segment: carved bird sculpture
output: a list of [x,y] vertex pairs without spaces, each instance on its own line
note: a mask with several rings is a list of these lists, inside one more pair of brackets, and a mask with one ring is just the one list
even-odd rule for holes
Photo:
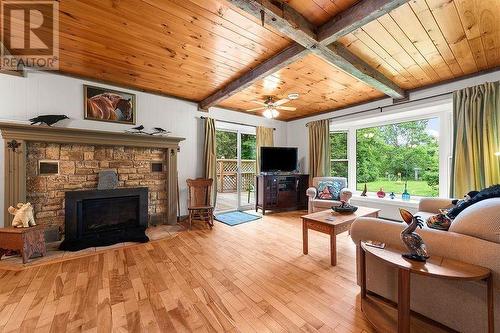
[[139,126],[134,127],[126,131],[126,132],[131,133],[136,133],[134,134],[140,133],[144,133],[148,134],[142,130],[144,130],[144,126],[143,125],[139,125]]
[[69,117],[65,115],[41,115],[34,118],[28,119],[31,123],[31,125],[40,124],[40,125],[44,124],[50,126],[60,121],[65,119],[69,119]]
[[155,132],[150,133],[150,135],[166,135],[171,134],[171,132],[159,127],[154,127],[153,130]]
[[403,254],[403,257],[413,260],[424,262],[429,258],[424,241],[415,231],[417,227],[422,228],[423,224],[422,218],[418,216],[414,216],[410,212],[404,209],[400,209],[400,213],[403,219],[408,225],[401,233],[401,238],[404,244],[410,253]]

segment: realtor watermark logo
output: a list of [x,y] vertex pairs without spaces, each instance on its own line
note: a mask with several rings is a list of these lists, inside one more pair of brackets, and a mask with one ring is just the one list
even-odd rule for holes
[[1,37],[0,70],[20,70],[27,67],[43,70],[57,70],[59,66],[59,5],[58,1],[39,1],[1,0]]

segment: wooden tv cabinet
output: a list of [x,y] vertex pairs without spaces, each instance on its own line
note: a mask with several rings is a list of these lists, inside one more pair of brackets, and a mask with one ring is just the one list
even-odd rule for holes
[[264,216],[267,210],[277,211],[298,210],[307,209],[307,198],[306,191],[308,187],[309,175],[305,174],[279,175],[260,175],[256,177],[256,182],[257,186],[256,191],[256,212],[260,208]]

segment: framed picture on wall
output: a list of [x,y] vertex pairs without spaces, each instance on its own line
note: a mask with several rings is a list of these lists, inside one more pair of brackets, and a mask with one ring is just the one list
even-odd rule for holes
[[122,123],[132,125],[136,125],[136,95],[130,93],[112,90],[106,88],[84,85],[84,119],[109,122]]

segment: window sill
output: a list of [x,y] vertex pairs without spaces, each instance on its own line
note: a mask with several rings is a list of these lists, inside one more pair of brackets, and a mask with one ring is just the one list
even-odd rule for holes
[[383,198],[379,198],[375,196],[369,196],[365,197],[358,194],[353,194],[352,200],[369,203],[386,205],[397,206],[401,207],[401,206],[405,207],[418,208],[420,200],[420,197],[414,198],[408,201],[400,198],[391,199],[388,197]]

